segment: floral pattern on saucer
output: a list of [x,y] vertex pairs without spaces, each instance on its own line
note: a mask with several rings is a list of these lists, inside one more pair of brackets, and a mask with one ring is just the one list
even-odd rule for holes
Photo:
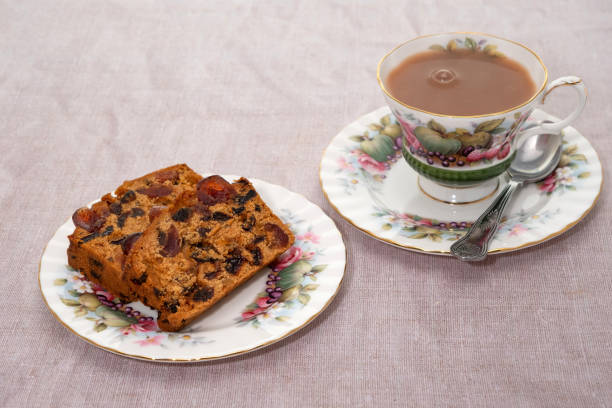
[[348,136],[353,143],[345,148],[345,154],[339,157],[337,161],[337,172],[342,173],[345,186],[346,193],[351,195],[357,183],[366,179],[371,183],[381,183],[386,177],[386,173],[396,161],[402,160],[401,150],[402,142],[402,131],[397,121],[391,114],[382,116],[377,123],[371,123],[364,129],[362,134]]
[[[558,167],[548,177],[538,184],[540,190],[548,194],[556,193],[561,193],[566,190],[575,191],[580,184],[582,180],[590,177],[591,173],[585,169],[587,162],[586,156],[579,151],[579,147],[575,144],[564,147],[563,152]],[[563,144],[567,145],[568,143],[564,138]]]
[[[394,228],[400,228],[401,234],[413,239],[429,239],[436,242],[443,240],[454,241],[460,238],[471,226],[472,222],[460,221],[443,221],[434,219],[424,218],[418,215],[403,213],[398,213],[388,208],[376,207],[373,215],[387,221],[381,226],[385,231]],[[584,170],[587,160],[584,154],[578,153],[578,148],[575,144],[564,149],[559,165],[554,172],[543,181],[538,184],[541,194],[549,195],[553,193],[560,194],[567,190],[574,191],[579,188],[582,181],[590,176],[589,172]],[[503,218],[498,231],[498,236],[505,234],[516,236],[523,232],[533,229],[533,224],[542,222],[552,214],[527,215],[523,213]],[[568,141],[563,140],[563,144],[567,145]]]
[[[390,172],[399,163],[405,167],[397,148],[401,140],[394,131],[399,123],[386,107],[369,114],[349,126],[334,138],[324,156],[321,167],[322,186],[332,204],[344,215],[337,202],[343,203],[347,207],[356,207],[353,212],[356,217],[348,217],[359,228],[361,224],[376,225],[376,233],[372,233],[370,227],[367,232],[383,240],[391,240],[382,237],[393,236],[401,239],[392,242],[400,247],[400,242],[405,242],[409,250],[413,245],[407,243],[427,241],[437,244],[434,253],[445,253],[452,242],[461,237],[471,225],[475,218],[461,216],[464,212],[457,210],[455,220],[447,216],[431,217],[425,212],[412,212],[398,211],[375,198],[382,196],[385,183]],[[504,215],[496,237],[497,242],[509,241],[508,245],[501,248],[512,248],[511,242],[526,240],[558,223],[564,226],[576,220],[564,213],[560,200],[564,194],[588,194],[580,197],[580,201],[588,200],[589,195],[595,200],[601,184],[601,165],[590,144],[572,128],[566,128],[562,135],[564,147],[559,165],[550,176],[533,186],[529,186],[531,199],[560,204],[555,206],[546,205],[536,211],[521,211]],[[521,124],[522,129],[533,127],[537,121],[551,117],[536,110],[530,119],[518,117],[512,126]],[[329,192],[326,185],[342,188],[343,197]],[[394,145],[380,139],[381,135],[394,138]],[[591,201],[584,204],[583,212],[589,210]],[[407,168],[406,172],[414,173],[413,169]],[[427,157],[427,153],[422,151],[422,156]],[[435,128],[435,123],[427,126]]]

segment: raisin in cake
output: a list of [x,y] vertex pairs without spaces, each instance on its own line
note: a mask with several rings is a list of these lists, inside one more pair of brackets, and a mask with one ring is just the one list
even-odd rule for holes
[[149,174],[134,180],[126,181],[115,191],[114,195],[108,194],[89,208],[81,208],[76,211],[72,218],[76,226],[74,233],[69,236],[68,261],[70,266],[80,271],[91,281],[100,285],[115,295],[126,301],[135,299],[123,277],[124,258],[150,222],[186,190],[194,190],[197,183],[203,178],[184,164],[179,164]]
[[158,324],[163,330],[178,331],[285,251],[293,244],[294,238],[290,230],[265,204],[247,179],[243,178],[231,184],[219,176],[211,176],[199,182],[196,191],[185,192],[171,207],[154,220],[136,243],[126,259],[126,274],[131,288],[141,301],[159,312]]

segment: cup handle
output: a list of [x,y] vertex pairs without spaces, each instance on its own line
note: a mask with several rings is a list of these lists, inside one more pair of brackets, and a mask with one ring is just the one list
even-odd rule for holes
[[581,113],[586,103],[587,95],[587,91],[580,77],[573,76],[564,76],[553,81],[548,85],[543,95],[540,103],[544,105],[547,95],[555,89],[562,86],[572,86],[576,92],[578,97],[578,101],[573,111],[565,118],[556,122],[552,122],[542,123],[521,133],[520,134],[517,146],[520,146],[524,140],[533,135],[546,133],[551,134],[558,134],[567,126],[577,118]]

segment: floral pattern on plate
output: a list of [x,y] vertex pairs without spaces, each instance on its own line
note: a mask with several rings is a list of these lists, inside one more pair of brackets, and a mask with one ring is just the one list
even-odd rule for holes
[[296,238],[294,245],[279,258],[268,272],[265,290],[258,293],[256,299],[246,307],[237,320],[238,325],[251,324],[255,327],[259,327],[269,319],[284,322],[290,320],[294,312],[302,308],[310,302],[312,293],[317,290],[319,286],[316,282],[319,274],[325,270],[328,265],[316,263],[326,249],[318,247],[319,237],[312,229],[302,230],[305,221],[285,212],[281,212],[281,216],[290,226]]
[[[272,267],[257,274],[184,330],[174,333],[160,331],[155,322],[157,312],[138,302],[124,304],[102,288],[86,280],[82,274],[66,265],[67,236],[75,228],[69,220],[55,233],[42,256],[39,278],[44,300],[58,320],[71,331],[87,341],[108,351],[135,358],[173,362],[185,362],[220,358],[244,353],[273,343],[300,329],[320,313],[335,296],[343,276],[345,264],[345,250],[340,233],[321,209],[304,198],[279,186],[252,179],[253,184],[266,202],[295,232],[296,242]],[[265,313],[258,311],[248,314],[251,300],[266,297]],[[270,295],[267,274],[281,277],[273,282],[283,290],[281,296]],[[225,176],[229,180],[237,177]]]
[[[294,245],[279,258],[272,268],[266,268],[268,272],[266,286],[257,296],[253,303],[249,304],[237,320],[239,324],[252,324],[257,328],[270,317],[282,322],[289,321],[294,311],[308,304],[312,294],[319,286],[316,282],[318,274],[325,270],[328,265],[315,263],[326,250],[318,245],[320,241],[319,237],[304,220],[294,215],[288,209],[281,209],[278,213],[285,223],[289,225],[296,238]],[[121,303],[119,299],[99,286],[90,282],[79,272],[66,265],[68,278],[57,278],[53,284],[60,287],[59,298],[64,305],[74,308],[74,317],[92,321],[95,331],[114,330],[141,346],[156,346],[165,347],[168,341],[178,341],[187,344],[203,344],[212,341],[200,336],[186,335],[187,331],[183,330],[181,335],[161,331],[157,326],[153,311],[149,316],[137,310],[131,305]]]
[[[144,307],[140,304],[124,304],[111,293],[98,285],[87,280],[84,275],[65,264],[67,278],[58,278],[53,281],[54,285],[58,287],[60,301],[65,305],[73,308],[75,318],[85,319],[92,322],[93,330],[98,333],[106,330],[115,331],[115,335],[122,341],[131,341],[135,344],[142,347],[154,346],[167,347],[168,342],[178,342],[180,346],[187,344],[204,344],[211,341],[202,336],[196,336],[189,334],[189,329],[185,330],[180,333],[170,333],[161,331],[157,326],[155,316],[156,312]],[[136,308],[148,309],[142,312]]]

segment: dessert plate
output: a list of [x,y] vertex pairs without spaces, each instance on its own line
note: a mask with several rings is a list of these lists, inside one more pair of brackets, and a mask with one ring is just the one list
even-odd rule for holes
[[[418,175],[403,159],[400,152],[401,134],[395,118],[387,107],[382,107],[362,117],[349,125],[334,137],[324,153],[320,166],[320,179],[323,192],[334,209],[346,220],[365,233],[379,240],[404,249],[444,255],[450,254],[450,245],[464,234],[471,224],[492,202],[496,192],[478,202],[462,205],[454,205],[438,201],[428,196],[421,190]],[[583,219],[596,203],[602,187],[602,167],[596,152],[587,140],[574,128],[569,127],[563,130],[563,154],[558,168],[542,182],[527,185],[517,192],[507,208],[501,225],[490,247],[490,253],[502,253],[539,244],[564,232]],[[540,110],[535,110],[523,127],[533,127],[538,121],[558,119]],[[379,134],[387,135],[395,141],[395,145],[376,146]],[[379,158],[383,149],[387,155],[384,162],[375,161],[367,152],[375,152]],[[500,176],[497,190],[507,182],[505,176]]]
[[[157,312],[140,303],[122,304],[109,293],[93,284],[67,265],[66,252],[68,245],[67,236],[75,229],[71,220],[67,221],[56,232],[42,255],[39,272],[39,284],[44,299],[52,314],[70,331],[90,343],[110,352],[139,359],[167,362],[190,362],[235,356],[275,343],[304,327],[322,312],[331,302],[338,291],[345,271],[346,253],[341,235],[333,222],[320,208],[303,197],[280,186],[255,179],[251,179],[259,194],[275,213],[289,225],[296,238],[294,245],[278,259],[276,263],[260,272],[217,304],[183,331],[174,333],[160,331],[154,322]],[[282,292],[281,296],[268,294],[274,290]],[[282,280],[284,292],[275,285]],[[230,181],[239,177],[223,176]]]

